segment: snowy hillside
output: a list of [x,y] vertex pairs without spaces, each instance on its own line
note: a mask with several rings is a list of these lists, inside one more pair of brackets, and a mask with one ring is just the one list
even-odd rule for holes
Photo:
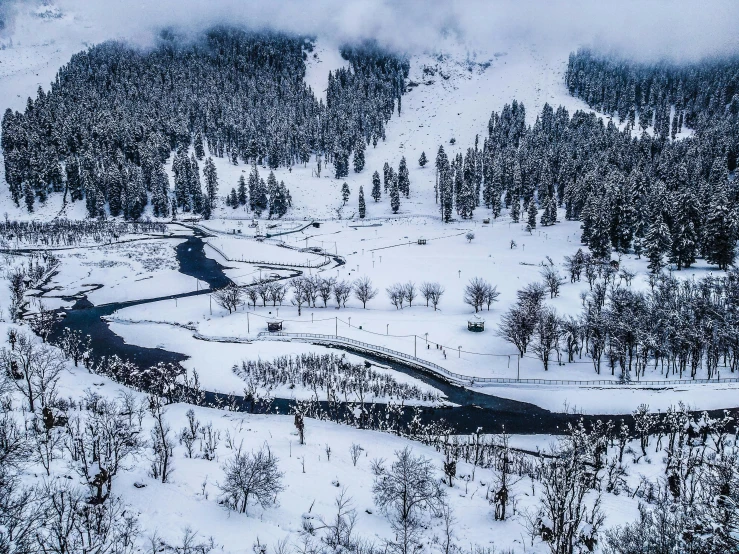
[[[731,57],[682,66],[577,52],[586,40],[579,17],[598,29],[613,19],[586,5],[495,7],[321,0],[314,5],[252,1],[153,3],[19,0],[0,9],[0,106],[5,113],[0,195],[0,554],[587,554],[721,554],[739,552],[739,272],[735,264],[739,234],[739,61]],[[60,68],[90,48],[67,74],[66,91],[43,104]],[[558,36],[514,30],[524,20],[546,17]],[[631,22],[621,43],[645,28],[624,5]],[[155,47],[153,37],[171,27],[176,38]],[[109,39],[122,39],[127,47],[94,50]],[[383,46],[409,45],[407,76],[404,56]],[[408,167],[409,193],[402,192],[403,159]],[[269,29],[306,35],[252,33],[266,24]],[[676,36],[692,36],[666,16]],[[344,154],[348,175],[335,179]],[[662,15],[683,14],[677,2]]]

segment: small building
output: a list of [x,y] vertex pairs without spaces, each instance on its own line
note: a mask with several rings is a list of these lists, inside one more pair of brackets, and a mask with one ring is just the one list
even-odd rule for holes
[[484,332],[484,320],[476,317],[475,319],[468,320],[468,331],[475,332]]
[[320,222],[314,222],[316,221],[312,222],[312,226],[315,228],[320,228]]
[[483,220],[483,224],[490,224],[490,218],[484,218]]
[[427,242],[425,238],[420,238],[417,240],[417,244],[420,245],[426,245]]
[[283,323],[282,321],[278,321],[274,320],[276,321],[268,321],[267,323],[267,327],[269,332],[279,332],[283,330]]

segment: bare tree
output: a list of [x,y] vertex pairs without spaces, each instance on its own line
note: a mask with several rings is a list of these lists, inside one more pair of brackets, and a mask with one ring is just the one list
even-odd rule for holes
[[53,328],[56,318],[55,312],[46,309],[43,303],[39,302],[38,313],[30,319],[29,325],[34,333],[41,337],[43,342],[46,342]]
[[333,517],[329,520],[323,518],[319,518],[320,525],[313,528],[313,532],[318,531],[323,531],[322,541],[335,552],[345,550],[350,552],[355,551],[354,544],[353,533],[357,517],[356,511],[353,507],[352,498],[347,495],[346,488],[343,488],[335,500],[336,511]]
[[588,474],[582,455],[571,451],[553,452],[553,457],[539,458],[539,471],[543,488],[536,523],[538,535],[548,546],[551,554],[570,554],[574,552],[593,552],[604,517],[600,508],[600,493],[591,501],[586,501],[586,495],[589,491],[592,479]]
[[252,500],[264,508],[275,502],[277,495],[285,488],[282,484],[283,473],[278,470],[278,460],[266,446],[255,452],[244,454],[239,452],[222,466],[225,476],[224,484],[219,484],[226,505],[231,509],[244,513]]
[[139,530],[138,523],[133,513],[118,498],[113,498],[102,504],[91,505],[86,502],[85,493],[63,479],[45,485],[40,493],[44,500],[41,507],[44,524],[36,532],[37,552],[54,553],[91,552],[101,553],[132,554],[138,551],[138,540]]
[[308,288],[306,278],[301,276],[293,278],[290,282],[293,292],[293,297],[292,304],[298,306],[298,315],[301,316],[302,305],[309,301],[309,296],[307,292]]
[[69,438],[67,446],[72,458],[74,467],[90,488],[93,494],[91,502],[97,504],[104,502],[110,495],[113,478],[124,465],[127,458],[134,457],[144,446],[140,426],[136,420],[129,417],[125,407],[117,402],[89,394],[83,403],[87,405],[88,411],[83,421],[78,418],[67,425]]
[[429,307],[429,303],[431,298],[433,285],[435,284],[428,282],[423,282],[419,288],[419,292],[426,302],[426,306]]
[[500,336],[517,347],[521,356],[524,355],[534,333],[538,319],[538,308],[530,303],[520,301],[504,314],[498,332]]
[[439,480],[434,477],[431,461],[422,456],[415,457],[409,447],[396,452],[396,459],[388,469],[383,460],[374,460],[372,469],[375,477],[372,489],[376,505],[387,515],[397,536],[397,541],[391,545],[393,549],[402,554],[412,553],[418,540],[421,513],[428,509],[437,514],[441,512],[445,493]]
[[378,290],[373,288],[372,282],[369,277],[365,276],[357,279],[354,283],[354,292],[357,299],[362,302],[364,308],[366,308],[366,303],[377,296]]
[[486,291],[490,285],[482,279],[477,277],[472,279],[471,279],[464,289],[464,302],[474,308],[476,313],[481,309],[485,302]]
[[431,292],[430,299],[435,311],[436,311],[441,297],[445,291],[444,287],[437,283],[433,283]]
[[386,292],[391,302],[397,309],[402,308],[405,298],[404,289],[401,284],[396,283],[386,288]]
[[182,428],[178,436],[179,443],[184,445],[189,458],[194,458],[194,446],[200,431],[201,426],[200,421],[196,419],[194,411],[191,408],[186,414],[188,425]]
[[548,371],[549,360],[552,350],[558,347],[559,342],[561,335],[561,322],[554,308],[543,307],[540,312],[535,326],[534,341],[532,348],[534,352],[542,361],[545,371]]
[[39,493],[37,489],[22,485],[18,476],[7,466],[0,463],[0,552],[11,554],[25,554],[37,551],[36,539],[39,528],[43,525],[42,514],[39,504]]
[[560,287],[562,283],[562,278],[557,270],[550,266],[545,266],[541,272],[545,284],[550,294],[550,298],[558,297]]
[[249,301],[251,301],[253,307],[256,308],[256,303],[259,297],[259,292],[258,290],[259,282],[255,281],[251,281],[253,282],[246,288],[245,294]]
[[242,298],[243,294],[241,289],[234,283],[231,283],[219,289],[215,290],[212,294],[217,304],[229,311],[229,314],[236,310],[237,306],[242,303]]
[[497,290],[497,286],[495,286],[488,284],[485,291],[484,297],[484,301],[489,312],[492,303],[497,302],[498,297],[500,296],[500,292]]
[[315,308],[316,306],[316,302],[319,296],[320,288],[320,278],[316,276],[308,276],[304,278],[306,299],[309,305]]
[[25,333],[18,333],[16,347],[12,350],[3,349],[0,353],[0,357],[6,373],[11,376],[11,381],[28,402],[29,410],[33,412],[39,404],[43,407],[50,403],[55,395],[57,381],[63,368],[64,361],[58,350],[48,345],[37,343],[32,335]]
[[351,457],[353,465],[356,467],[357,463],[363,449],[360,444],[352,443],[350,450]]
[[83,340],[81,331],[73,331],[68,328],[64,328],[62,332],[62,336],[56,345],[61,348],[66,357],[73,360],[75,367],[77,367],[79,362],[85,354],[90,352],[91,346],[91,338],[88,334]]
[[164,419],[165,412],[161,400],[157,397],[150,397],[150,411],[155,420],[154,425],[151,431],[151,442],[153,451],[153,455],[151,460],[150,473],[154,479],[160,479],[162,483],[166,483],[174,469],[172,463],[173,452],[175,444],[171,436],[171,429]]
[[323,302],[325,308],[332,297],[335,278],[320,278],[318,285],[318,292],[320,297]]
[[475,234],[472,232],[470,231],[466,233],[465,237],[468,241],[468,243],[472,243],[470,242],[475,238]]
[[334,295],[338,306],[342,307],[346,307],[346,303],[351,295],[353,289],[353,285],[347,281],[336,281],[334,285]]
[[263,307],[265,307],[267,301],[271,295],[270,287],[268,283],[262,281],[257,284],[255,288],[257,293],[263,304]]
[[287,286],[283,283],[277,282],[273,282],[270,287],[270,298],[272,301],[274,306],[279,303],[281,306],[287,292]]
[[415,284],[411,281],[409,281],[402,286],[403,295],[405,299],[408,303],[409,307],[412,307],[412,301],[416,298],[417,294],[417,290]]

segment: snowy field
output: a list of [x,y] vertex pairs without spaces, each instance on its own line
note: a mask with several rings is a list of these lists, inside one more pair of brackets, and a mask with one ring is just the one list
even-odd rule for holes
[[[373,225],[357,226],[350,222],[325,222],[317,229],[312,227],[280,238],[293,247],[317,247],[344,257],[347,264],[310,272],[323,277],[351,281],[368,275],[379,294],[364,308],[353,296],[344,308],[338,309],[333,299],[325,309],[320,298],[316,308],[303,306],[301,316],[288,298],[282,306],[243,305],[232,315],[205,296],[146,304],[119,310],[113,317],[127,325],[115,325],[113,330],[134,345],[150,333],[137,331],[136,321],[190,324],[194,332],[180,331],[180,342],[167,342],[174,350],[193,356],[202,344],[191,337],[193,333],[204,338],[239,341],[253,339],[266,330],[266,320],[281,319],[286,333],[336,334],[373,345],[382,346],[438,364],[449,371],[476,378],[495,377],[515,379],[618,380],[605,366],[597,375],[591,361],[585,358],[558,365],[555,358],[546,373],[534,354],[528,354],[519,361],[515,347],[496,334],[502,315],[516,299],[516,292],[529,283],[541,281],[542,268],[553,263],[564,280],[559,297],[545,300],[562,315],[579,313],[582,293],[590,290],[586,280],[571,285],[562,266],[564,257],[578,249],[579,223],[564,221],[531,233],[504,217],[488,225],[473,221],[443,225],[434,218],[418,217],[376,221]],[[602,389],[572,387],[480,386],[480,392],[531,402],[556,412],[576,408],[586,413],[626,413],[653,395],[661,410],[680,401],[700,409],[730,407],[737,384],[645,388],[636,390],[638,384]],[[439,281],[445,288],[438,310],[426,306],[420,294],[412,307],[394,308],[384,290],[395,283],[411,280],[418,286],[425,281]],[[469,333],[466,323],[475,317],[474,310],[463,302],[464,288],[473,277],[481,277],[496,285],[500,293],[499,301],[476,315],[486,324],[484,333]],[[268,259],[278,263],[286,250],[271,242],[257,243],[246,238],[231,238],[237,256],[250,257],[253,248]],[[646,260],[623,255],[620,266],[637,273],[630,287],[639,290],[648,290]],[[232,379],[230,368],[237,360],[224,351],[218,363],[210,363],[209,375],[223,390],[218,373],[228,380]],[[258,275],[272,275],[266,270],[260,273],[246,267],[229,270],[242,278],[236,281],[247,284]],[[700,264],[677,276],[696,279],[709,274],[712,269]],[[665,379],[650,366],[644,379],[651,380]],[[295,342],[281,346],[286,353],[303,347]],[[227,227],[227,222],[215,221],[208,224]],[[471,242],[465,236],[470,230],[476,235]],[[426,245],[416,244],[419,237],[427,239]],[[733,376],[725,369],[724,377]]]

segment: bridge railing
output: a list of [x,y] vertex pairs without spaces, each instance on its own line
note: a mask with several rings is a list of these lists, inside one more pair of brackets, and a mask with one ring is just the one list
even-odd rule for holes
[[558,379],[481,377],[460,374],[450,371],[435,363],[399,351],[341,336],[335,335],[308,333],[260,332],[257,338],[281,337],[310,340],[318,342],[348,345],[372,353],[381,354],[402,361],[407,361],[420,368],[431,372],[448,379],[470,385],[501,384],[577,385],[582,386],[605,385],[627,386],[631,385],[654,386],[717,383],[732,383],[739,382],[739,378],[681,380],[641,380],[628,382],[608,379],[588,380]]

